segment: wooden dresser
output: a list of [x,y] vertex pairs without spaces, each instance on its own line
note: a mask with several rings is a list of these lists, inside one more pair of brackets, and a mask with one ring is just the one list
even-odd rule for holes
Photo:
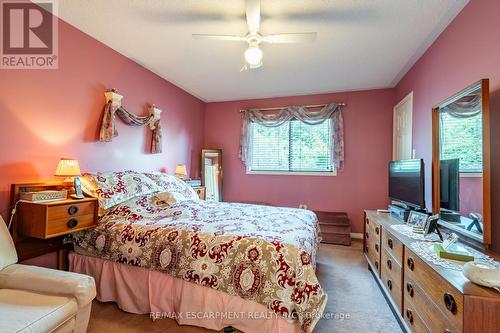
[[478,333],[483,332],[498,332],[500,328],[500,293],[494,290],[476,285],[467,280],[461,272],[445,268],[426,261],[411,250],[410,245],[415,240],[396,232],[389,226],[402,223],[388,214],[371,211],[365,211],[364,236],[364,251],[368,264],[381,288],[389,300],[391,306],[399,316],[408,332],[441,332],[445,333],[456,332]]

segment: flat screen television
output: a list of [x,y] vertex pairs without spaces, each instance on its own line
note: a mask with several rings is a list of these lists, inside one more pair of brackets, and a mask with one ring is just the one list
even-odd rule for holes
[[425,209],[424,170],[424,163],[422,159],[415,159],[411,160],[405,160],[391,161],[389,164],[389,195],[390,199],[400,202],[414,208]]
[[459,159],[451,159],[447,160],[440,160],[440,204],[441,208],[456,212],[460,211],[460,199],[459,201],[460,193],[459,195],[460,187],[460,173],[459,169],[460,161]]

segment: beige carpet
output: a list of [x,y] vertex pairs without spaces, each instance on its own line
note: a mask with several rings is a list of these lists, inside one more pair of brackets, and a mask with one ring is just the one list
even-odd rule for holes
[[[351,247],[322,244],[319,252],[317,268],[318,277],[322,286],[330,296],[325,311],[332,319],[322,319],[315,328],[314,333],[348,333],[371,333],[382,332],[387,333],[402,332],[396,320],[371,274],[367,269],[367,265],[362,253],[362,245],[361,241],[355,241]],[[93,333],[128,333],[143,332],[154,333],[158,332],[185,333],[214,332],[209,330],[190,326],[180,326],[173,320],[160,320],[152,322],[147,315],[136,315],[123,312],[113,303],[102,303],[94,301],[88,332]]]

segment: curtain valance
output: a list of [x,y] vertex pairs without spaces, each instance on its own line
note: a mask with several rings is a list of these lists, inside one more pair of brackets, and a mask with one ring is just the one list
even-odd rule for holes
[[464,97],[440,109],[440,111],[448,114],[454,117],[459,118],[468,118],[473,117],[479,115],[482,111],[482,98],[481,91]]
[[116,121],[116,114],[125,124],[132,126],[143,126],[148,125],[152,132],[151,149],[151,154],[162,153],[162,136],[160,118],[161,110],[157,109],[153,104],[149,109],[149,115],[145,116],[137,116],[127,111],[121,104],[122,95],[117,94],[115,90],[110,90],[105,93],[106,101],[105,107],[99,135],[99,141],[104,142],[109,142],[118,135],[115,123]]
[[240,145],[240,158],[244,164],[249,163],[249,153],[250,143],[249,126],[253,123],[268,127],[277,127],[292,119],[296,119],[310,125],[317,125],[329,119],[333,120],[332,129],[332,141],[331,164],[338,170],[342,170],[344,161],[344,140],[343,119],[341,109],[342,104],[338,103],[331,103],[317,111],[310,111],[304,106],[292,106],[286,107],[274,113],[264,112],[258,109],[249,109],[244,111],[241,130]]

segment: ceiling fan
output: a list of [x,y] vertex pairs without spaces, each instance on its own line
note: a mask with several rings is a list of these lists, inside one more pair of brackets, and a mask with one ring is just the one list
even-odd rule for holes
[[311,42],[315,40],[317,35],[316,32],[296,33],[286,33],[266,35],[262,35],[260,32],[260,13],[261,11],[260,0],[246,0],[246,19],[249,31],[245,36],[229,35],[197,34],[193,34],[193,37],[197,39],[246,42],[250,45],[244,54],[246,62],[242,69],[243,70],[259,68],[263,65],[262,59],[264,54],[259,46],[262,43],[298,43]]

